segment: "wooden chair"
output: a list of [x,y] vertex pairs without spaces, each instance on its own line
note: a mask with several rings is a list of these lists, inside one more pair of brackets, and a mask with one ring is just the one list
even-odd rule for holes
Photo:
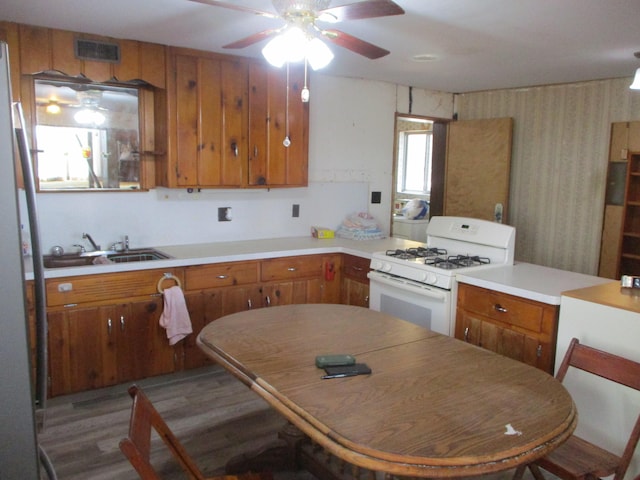
[[190,479],[195,480],[274,480],[271,473],[232,475],[222,475],[214,477],[205,477],[169,428],[148,398],[138,386],[134,385],[127,390],[133,399],[133,403],[128,436],[120,441],[119,445],[121,450],[143,480],[162,480],[150,461],[151,439],[151,433],[152,427],[169,449]]
[[[613,475],[613,480],[622,480],[626,472],[640,437],[640,414],[636,421],[621,457],[616,455],[572,434],[566,442],[546,456],[527,466],[537,480],[545,480],[541,468],[565,480],[592,480]],[[569,367],[574,367],[640,391],[640,363],[580,344],[577,338],[573,338],[556,376],[558,380],[563,381]],[[516,472],[514,478],[521,478],[526,467],[522,466]]]

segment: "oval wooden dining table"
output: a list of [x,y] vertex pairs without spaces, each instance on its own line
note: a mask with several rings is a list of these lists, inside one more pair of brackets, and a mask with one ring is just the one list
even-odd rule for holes
[[[230,315],[208,324],[198,336],[198,344],[208,355],[251,388],[300,431],[326,451],[350,464],[373,471],[402,476],[435,477],[469,476],[511,469],[533,461],[560,445],[575,429],[577,418],[575,405],[567,391],[555,378],[535,368],[385,314],[359,307],[328,304],[309,304],[263,308]],[[372,374],[321,380],[324,371],[315,366],[316,355],[346,352],[371,368]]]

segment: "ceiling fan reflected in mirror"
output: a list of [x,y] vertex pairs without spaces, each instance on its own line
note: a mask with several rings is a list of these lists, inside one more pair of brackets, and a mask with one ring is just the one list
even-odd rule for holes
[[330,8],[331,0],[272,0],[275,12],[267,12],[227,2],[214,0],[190,0],[199,3],[234,10],[284,21],[284,25],[279,27],[262,31],[223,46],[228,49],[240,49],[268,39],[272,40],[261,50],[268,62],[275,66],[280,67],[288,62],[306,61],[315,70],[322,68],[330,63],[333,58],[333,53],[324,41],[334,44],[371,59],[376,59],[388,55],[389,51],[334,28],[323,28],[317,24],[325,23],[332,24],[348,20],[356,20],[405,14],[403,9],[391,0],[367,0]]

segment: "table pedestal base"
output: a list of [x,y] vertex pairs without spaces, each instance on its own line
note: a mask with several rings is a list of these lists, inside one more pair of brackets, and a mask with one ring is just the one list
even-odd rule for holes
[[278,439],[257,451],[245,453],[236,456],[227,462],[225,470],[227,474],[234,475],[250,472],[272,471],[270,472],[305,470],[322,480],[376,480],[375,472],[352,465],[326,452],[319,445],[312,445],[308,437],[291,424],[286,424],[278,434]]

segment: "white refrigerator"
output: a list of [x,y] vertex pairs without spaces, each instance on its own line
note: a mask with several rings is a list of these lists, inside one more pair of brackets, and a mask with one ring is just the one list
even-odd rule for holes
[[[46,463],[44,470],[51,479],[56,477],[45,453],[37,444],[36,408],[40,413],[46,406],[46,320],[43,270],[41,262],[33,173],[30,164],[29,146],[22,128],[22,112],[19,106],[12,104],[7,43],[0,42],[0,203],[2,210],[0,233],[0,356],[0,479],[40,480],[40,461]],[[30,227],[36,289],[37,337],[40,350],[37,356],[37,368],[39,372],[32,388],[28,327],[25,288],[25,272],[23,259],[21,224],[26,222]],[[25,177],[25,189],[19,191],[16,182],[16,153]],[[21,217],[19,195],[23,195],[27,206]]]

